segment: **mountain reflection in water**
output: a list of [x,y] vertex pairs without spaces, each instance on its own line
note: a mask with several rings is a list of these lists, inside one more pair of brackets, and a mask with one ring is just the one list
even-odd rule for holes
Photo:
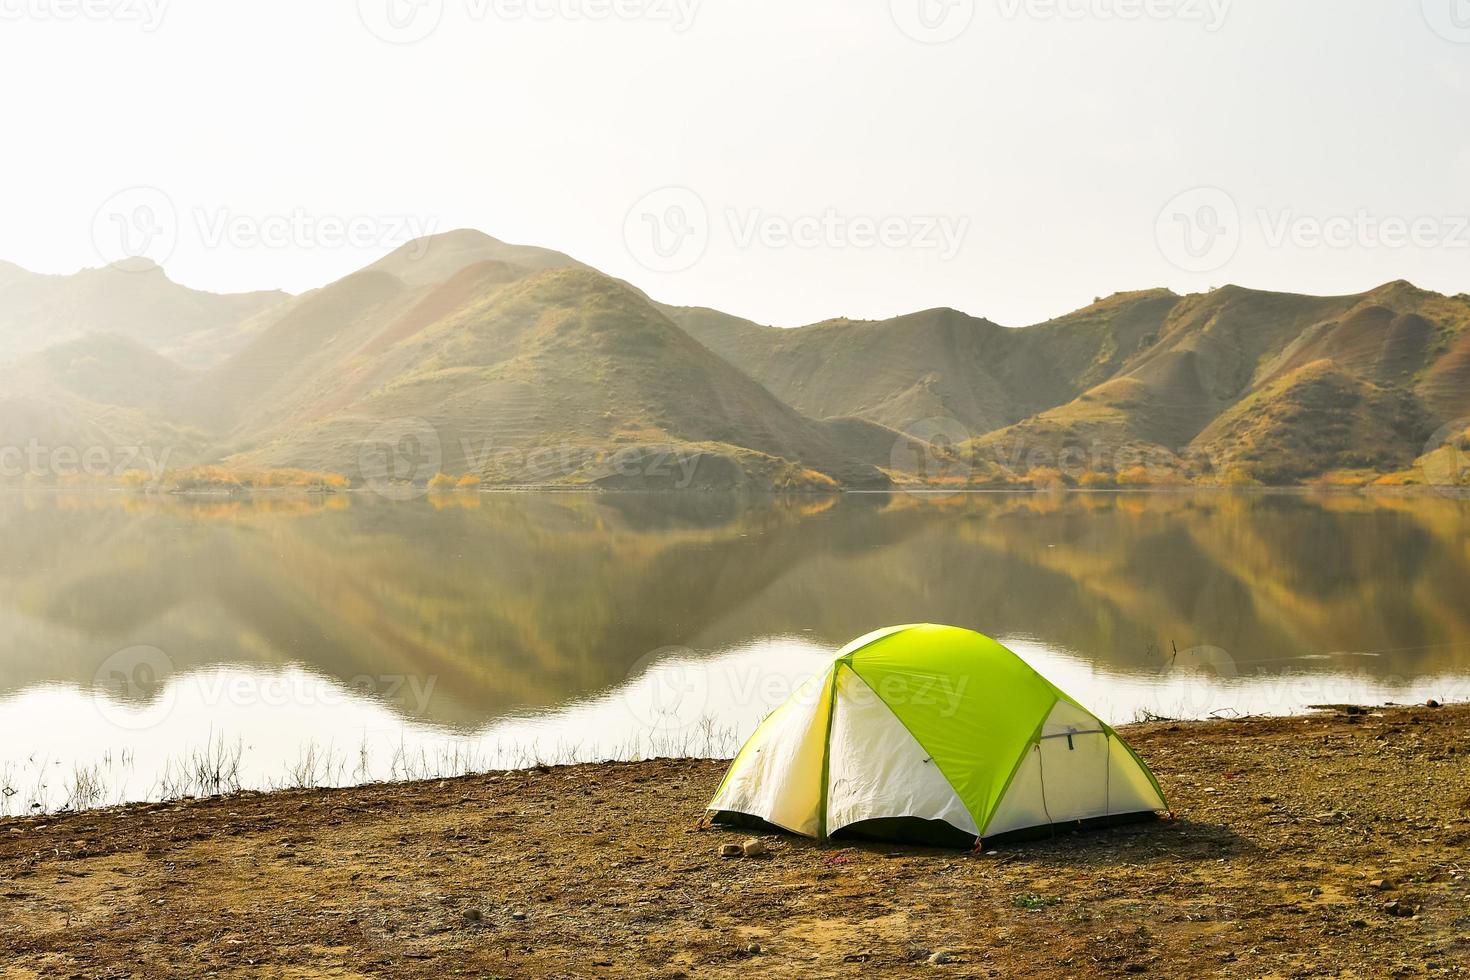
[[[1440,498],[1220,494],[859,496],[750,499],[713,495],[452,494],[394,503],[365,494],[209,500],[115,494],[0,494],[0,732],[44,748],[49,725],[68,728],[68,712],[127,716],[105,748],[124,751],[133,739],[159,736],[145,715],[166,698],[168,738],[233,736],[273,678],[279,753],[304,738],[355,740],[333,725],[407,726],[414,732],[466,737],[512,723],[553,728],[566,718],[599,731],[658,723],[683,693],[735,738],[786,692],[792,679],[856,636],[885,625],[926,620],[974,628],[1010,644],[1080,698],[1124,721],[1139,711],[1296,710],[1302,678],[1322,680],[1321,692],[1415,693],[1423,683],[1464,684],[1470,664],[1470,503]],[[358,714],[309,709],[287,723],[278,712],[328,690]],[[168,692],[189,677],[216,678],[207,697]],[[1290,677],[1297,686],[1263,704],[1259,685]],[[1232,704],[1230,691],[1252,683],[1257,692]]]

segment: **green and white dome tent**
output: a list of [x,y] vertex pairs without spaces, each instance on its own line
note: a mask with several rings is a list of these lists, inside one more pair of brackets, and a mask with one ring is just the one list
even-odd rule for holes
[[1130,746],[1109,727],[999,643],[973,631],[937,625],[910,625],[876,631],[845,647],[825,673],[808,681],[760,725],[738,754],[709,806],[717,822],[771,825],[803,836],[827,838],[838,834],[959,844],[1060,824],[1119,822],[1150,817],[1168,808],[1156,778]]

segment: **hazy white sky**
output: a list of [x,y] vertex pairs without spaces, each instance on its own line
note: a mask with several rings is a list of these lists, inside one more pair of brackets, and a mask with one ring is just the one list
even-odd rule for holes
[[556,247],[671,302],[712,305],[765,322],[792,324],[838,315],[877,317],[946,304],[1014,325],[1057,315],[1111,291],[1159,285],[1192,291],[1227,282],[1311,292],[1354,292],[1397,277],[1447,292],[1470,291],[1470,0],[555,0],[0,0],[0,113],[5,141],[0,257],[39,271],[68,272],[139,250],[162,260],[173,279],[205,289],[308,288],[349,272],[420,232],[473,226],[505,240]]

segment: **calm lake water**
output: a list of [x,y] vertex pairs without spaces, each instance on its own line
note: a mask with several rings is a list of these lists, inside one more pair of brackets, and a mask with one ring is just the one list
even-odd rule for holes
[[0,493],[0,813],[246,788],[333,784],[511,766],[657,754],[731,754],[762,716],[849,640],[881,626],[932,620],[992,634],[1106,719],[1297,711],[1314,704],[1470,698],[1470,503],[1446,499],[1212,495],[867,495],[752,501],[705,495],[465,494],[392,503],[365,494],[237,500]]

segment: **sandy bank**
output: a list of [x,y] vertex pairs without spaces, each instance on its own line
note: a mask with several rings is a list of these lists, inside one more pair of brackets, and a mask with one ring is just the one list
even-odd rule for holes
[[0,977],[827,976],[912,974],[926,976],[1470,976],[1470,707],[1136,726],[1123,730],[1158,773],[1179,819],[1013,846],[992,855],[770,838],[767,857],[722,861],[717,851],[739,836],[697,828],[701,810],[725,767],[716,761],[661,761],[485,775],[440,782],[232,797],[0,823]]

